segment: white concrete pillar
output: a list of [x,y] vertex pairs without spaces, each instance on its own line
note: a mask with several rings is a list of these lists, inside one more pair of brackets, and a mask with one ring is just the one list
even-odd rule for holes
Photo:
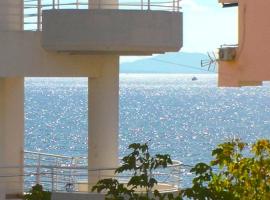
[[90,10],[91,9],[118,9],[119,5],[118,7],[118,0],[88,0]]
[[[3,191],[7,194],[22,194],[23,188],[23,177],[21,176],[23,173],[23,159],[24,137],[24,78],[0,78],[0,190],[3,197]],[[5,178],[2,176],[12,176]]]
[[23,29],[23,0],[0,0],[0,31],[19,31]]
[[[112,167],[118,167],[118,140],[119,118],[119,56],[109,56],[112,58],[109,65],[100,67],[100,78],[92,78],[88,80],[89,87],[89,118],[89,135],[88,140],[89,144],[88,155],[88,161],[89,169],[96,169]],[[89,182],[90,190],[92,185],[96,183],[100,179],[105,178],[109,175],[113,175],[114,170],[109,171],[105,171],[89,172]]]

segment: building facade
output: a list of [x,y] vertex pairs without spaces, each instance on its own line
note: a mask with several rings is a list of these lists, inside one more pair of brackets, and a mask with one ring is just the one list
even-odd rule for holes
[[219,86],[231,86],[235,87],[246,86],[254,86],[261,85],[263,81],[270,81],[270,70],[268,70],[270,51],[268,44],[270,44],[270,29],[269,14],[270,2],[266,1],[242,0],[220,0],[224,7],[238,6],[238,21],[239,26],[238,37],[238,44],[230,46],[231,45],[223,46],[221,47],[219,53]]
[[[107,167],[118,167],[119,91],[119,55],[150,55],[154,53],[174,52],[179,50],[182,46],[182,14],[179,10],[179,1],[174,1],[170,10],[162,10],[153,8],[150,1],[141,3],[134,9],[119,9],[120,3],[115,0],[90,0],[85,4],[80,4],[80,0],[70,3],[70,7],[63,7],[71,1],[60,0],[53,0],[49,3],[45,0],[31,0],[31,6],[26,6],[27,1],[19,0],[0,0],[0,192],[1,196],[23,194],[24,156],[24,77],[87,77],[89,86],[88,110],[89,126],[88,134],[89,144],[88,165],[89,169],[95,169]],[[89,183],[95,183],[98,178],[102,178],[102,174],[89,173]],[[26,20],[27,16],[36,18],[31,22]],[[37,14],[28,14],[27,8]]]

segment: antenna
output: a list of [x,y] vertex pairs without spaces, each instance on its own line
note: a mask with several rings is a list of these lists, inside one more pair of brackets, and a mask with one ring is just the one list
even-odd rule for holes
[[208,58],[207,60],[201,60],[201,67],[207,67],[208,72],[209,71],[211,71],[215,72],[217,64],[217,60],[216,56],[214,52],[208,53],[210,52],[207,52]]

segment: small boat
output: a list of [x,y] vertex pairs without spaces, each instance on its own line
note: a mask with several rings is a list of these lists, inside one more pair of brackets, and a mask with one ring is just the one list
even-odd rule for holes
[[192,81],[195,81],[199,79],[196,77],[192,77]]

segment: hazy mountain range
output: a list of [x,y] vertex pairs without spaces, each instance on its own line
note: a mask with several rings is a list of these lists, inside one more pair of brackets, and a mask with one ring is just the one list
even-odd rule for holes
[[214,73],[212,72],[208,72],[206,68],[202,68],[201,65],[201,60],[208,59],[208,58],[205,54],[197,53],[193,53],[180,52],[176,53],[168,53],[160,55],[150,57],[132,62],[127,62],[121,63],[121,70],[120,68],[121,73]]

